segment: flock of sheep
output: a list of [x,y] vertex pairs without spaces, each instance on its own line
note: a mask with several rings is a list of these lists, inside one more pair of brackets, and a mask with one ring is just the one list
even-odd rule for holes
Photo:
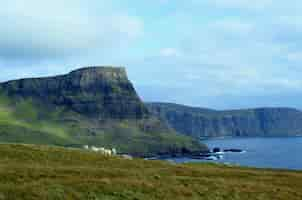
[[89,150],[96,152],[98,152],[106,156],[110,156],[117,155],[117,152],[115,148],[109,149],[107,149],[103,147],[99,148],[94,146],[88,147],[90,146],[86,145],[85,144],[84,149]]

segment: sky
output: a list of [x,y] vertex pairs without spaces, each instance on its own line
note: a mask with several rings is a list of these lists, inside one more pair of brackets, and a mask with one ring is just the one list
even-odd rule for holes
[[302,1],[296,0],[185,0],[88,0],[0,0],[0,81],[23,78],[63,74],[80,67],[105,65],[126,67],[130,79],[144,101],[160,101],[220,109],[231,109],[261,107],[294,107],[302,110],[302,65]]

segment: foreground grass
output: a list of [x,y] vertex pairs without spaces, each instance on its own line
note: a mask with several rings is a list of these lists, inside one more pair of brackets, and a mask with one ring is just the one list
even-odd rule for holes
[[2,144],[0,148],[0,200],[9,199],[16,200],[21,199],[78,200],[91,200],[140,199],[144,200],[153,199],[171,199],[176,200],[181,199],[238,200],[254,199],[263,200],[302,200],[302,172],[263,170],[233,167],[209,164],[199,164],[175,165],[160,161],[128,160],[116,157],[105,157],[95,153],[78,150],[71,150],[42,146]]

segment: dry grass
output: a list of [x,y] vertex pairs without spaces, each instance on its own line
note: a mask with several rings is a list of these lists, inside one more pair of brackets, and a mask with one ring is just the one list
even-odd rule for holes
[[21,145],[0,145],[0,200],[7,199],[17,200],[21,199],[78,200],[107,200],[113,200],[117,199],[128,200],[170,199],[175,200],[187,199],[230,200],[302,200],[302,172],[288,171],[264,170],[233,167],[211,164],[197,164],[175,165],[160,161],[126,160],[117,157],[111,158],[102,156],[96,153],[43,146]]

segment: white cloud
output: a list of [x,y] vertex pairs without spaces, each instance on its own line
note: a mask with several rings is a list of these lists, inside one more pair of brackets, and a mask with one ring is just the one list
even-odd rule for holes
[[[43,0],[2,0],[0,10],[0,79],[5,80],[11,77],[26,77],[44,74],[64,73],[73,68],[91,64],[117,64],[127,66],[132,80],[139,85],[149,84],[154,88],[165,89],[174,88],[169,95],[176,99],[191,99],[199,95],[197,91],[202,91],[202,96],[218,96],[225,97],[229,95],[270,96],[277,93],[297,92],[302,89],[301,79],[302,47],[301,37],[302,33],[302,3],[297,0],[282,1],[262,0],[199,0],[181,1],[158,0],[154,2],[139,1],[71,0]],[[23,72],[17,69],[9,69],[5,66],[22,66],[27,70]],[[33,64],[31,60],[46,58],[44,62],[40,61]],[[3,59],[19,60],[19,62],[8,62]],[[179,94],[178,89],[189,94]],[[81,58],[87,54],[89,58]]]
[[218,20],[214,22],[211,24],[209,25],[214,29],[213,31],[221,32],[222,30],[224,33],[228,33],[239,36],[242,35],[242,36],[246,36],[251,33],[254,29],[254,25],[248,22],[240,20],[241,19],[221,19],[223,20]]
[[50,57],[50,58],[88,54],[92,52],[107,50],[112,47],[119,47],[140,36],[143,32],[143,23],[140,19],[121,12],[115,12],[106,1],[90,1],[86,3],[78,0],[69,0],[63,1],[57,0],[47,1],[29,0],[25,1],[17,0],[4,0],[0,9],[0,56],[2,59],[37,58]]
[[176,57],[181,55],[181,53],[175,48],[164,48],[160,50],[160,55],[164,57]]
[[269,7],[273,2],[273,0],[252,0],[254,1],[248,0],[211,0],[210,3],[211,4],[221,7],[233,8],[237,8],[254,9],[261,9]]
[[288,53],[287,57],[289,61],[296,62],[301,62],[302,64],[302,52],[290,52],[292,53]]

